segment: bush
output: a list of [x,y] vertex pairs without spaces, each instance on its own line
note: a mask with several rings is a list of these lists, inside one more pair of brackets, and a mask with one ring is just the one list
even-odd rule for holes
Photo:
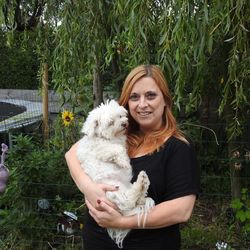
[[38,89],[39,87],[38,70],[39,72],[39,61],[37,56],[34,50],[34,46],[31,44],[27,47],[25,49],[20,46],[20,42],[18,38],[11,48],[6,46],[6,34],[2,31],[0,31],[0,53],[1,57],[0,64],[0,85],[3,89],[7,88],[20,89]]
[[[8,248],[13,244],[19,249],[42,249],[49,243],[54,244],[55,240],[60,234],[57,230],[57,226],[58,220],[64,210],[74,212],[83,204],[83,199],[82,194],[78,191],[69,174],[68,169],[65,163],[63,150],[53,149],[48,146],[42,146],[40,138],[36,139],[27,135],[19,135],[14,138],[14,145],[7,157],[7,165],[10,171],[10,176],[6,191],[2,196],[0,202],[0,243],[1,249]],[[38,200],[46,200],[50,206],[41,209],[38,205]],[[66,237],[63,233],[61,236]]]

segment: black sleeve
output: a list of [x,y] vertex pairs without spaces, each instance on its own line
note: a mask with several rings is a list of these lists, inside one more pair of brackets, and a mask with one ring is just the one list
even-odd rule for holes
[[191,144],[187,144],[179,140],[175,140],[172,144],[168,153],[165,168],[165,182],[166,180],[165,187],[166,187],[165,192],[164,199],[169,200],[173,199],[192,194],[199,195],[200,191],[199,171],[196,156],[193,148]]

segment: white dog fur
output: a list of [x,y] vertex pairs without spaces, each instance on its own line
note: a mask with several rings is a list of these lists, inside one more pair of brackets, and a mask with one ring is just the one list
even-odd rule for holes
[[[143,171],[140,172],[135,183],[131,184],[132,172],[132,168],[130,164],[130,160],[127,154],[126,143],[126,129],[128,124],[127,113],[126,109],[113,100],[102,103],[102,104],[90,112],[83,126],[82,131],[84,134],[78,145],[77,156],[85,172],[94,182],[114,185],[120,188],[116,191],[106,193],[107,198],[112,202],[116,204],[122,214],[126,216],[137,214],[138,224],[144,226],[147,213],[154,205],[154,201],[150,198],[146,197],[148,188],[150,184],[147,174]],[[123,241],[130,229],[122,229],[108,228],[107,231],[110,236],[121,249]],[[142,223],[141,221],[144,215],[144,220]]]

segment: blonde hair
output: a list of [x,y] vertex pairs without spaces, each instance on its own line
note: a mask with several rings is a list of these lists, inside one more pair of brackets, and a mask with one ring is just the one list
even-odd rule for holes
[[163,115],[163,125],[159,130],[155,131],[146,136],[141,134],[139,130],[139,126],[129,113],[129,117],[128,115],[129,120],[128,135],[128,152],[130,157],[135,156],[138,149],[143,146],[143,150],[147,153],[151,153],[159,149],[164,142],[171,136],[173,136],[185,142],[187,142],[181,131],[177,128],[177,124],[172,112],[172,98],[169,89],[168,84],[161,70],[158,66],[154,65],[140,65],[132,70],[128,75],[124,83],[120,97],[119,102],[124,107],[129,111],[128,103],[129,99],[132,89],[137,81],[144,77],[151,77],[155,82],[161,91],[163,95],[166,105]]

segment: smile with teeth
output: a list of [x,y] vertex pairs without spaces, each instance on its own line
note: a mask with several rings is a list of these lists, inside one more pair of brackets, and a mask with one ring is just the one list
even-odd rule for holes
[[142,112],[137,112],[138,114],[139,115],[144,117],[149,115],[152,113],[148,111],[140,111]]

